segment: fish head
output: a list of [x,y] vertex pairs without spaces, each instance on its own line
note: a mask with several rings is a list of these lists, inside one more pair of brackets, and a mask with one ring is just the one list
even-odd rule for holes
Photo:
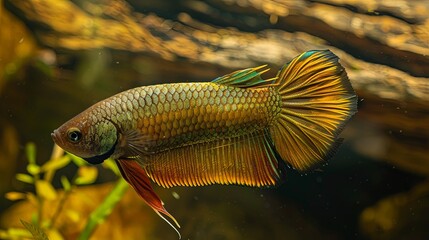
[[108,119],[94,117],[94,115],[83,112],[65,123],[51,133],[54,142],[59,146],[66,151],[82,158],[92,164],[97,164],[101,163],[108,158],[114,153],[118,138],[117,130],[115,124]]

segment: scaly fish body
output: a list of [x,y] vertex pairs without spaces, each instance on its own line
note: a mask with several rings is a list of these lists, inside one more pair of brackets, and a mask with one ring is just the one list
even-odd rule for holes
[[[231,138],[251,133],[268,127],[280,110],[280,96],[272,87],[250,88],[239,88],[211,83],[180,83],[176,84],[166,84],[142,87],[137,88],[118,94],[95,105],[80,118],[87,118],[96,125],[111,122],[124,132],[132,130],[137,130],[146,137],[145,145],[141,150],[149,155],[170,149],[203,142],[208,142],[221,138]],[[103,131],[97,131],[97,127],[89,129],[88,135],[98,136],[94,141],[99,141],[104,138]],[[101,152],[109,150],[103,148]]]
[[165,220],[174,227],[163,215],[167,216],[179,226],[176,221],[165,209],[162,202],[152,189],[150,179],[163,187],[180,186],[201,186],[211,184],[236,184],[252,186],[264,186],[275,185],[281,178],[283,172],[281,160],[299,170],[304,170],[330,157],[334,152],[340,141],[337,137],[344,125],[357,109],[356,96],[343,67],[338,62],[338,58],[329,51],[309,51],[298,56],[283,67],[273,79],[263,80],[261,76],[264,66],[237,71],[214,80],[208,83],[188,83],[166,84],[135,88],[118,94],[96,104],[67,122],[51,134],[57,144],[66,150],[85,159],[92,164],[100,163],[109,157],[116,160],[122,175],[143,199]]

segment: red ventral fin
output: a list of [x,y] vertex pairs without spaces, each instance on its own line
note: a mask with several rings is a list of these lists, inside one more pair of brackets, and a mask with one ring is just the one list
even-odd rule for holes
[[171,219],[178,228],[180,228],[180,226],[175,218],[165,209],[161,200],[154,191],[151,185],[150,179],[143,168],[139,165],[137,161],[133,160],[116,160],[119,170],[124,178],[134,189],[153,210],[175,230],[178,234],[180,240],[181,236],[180,233],[176,227],[167,219],[164,216],[164,215]]

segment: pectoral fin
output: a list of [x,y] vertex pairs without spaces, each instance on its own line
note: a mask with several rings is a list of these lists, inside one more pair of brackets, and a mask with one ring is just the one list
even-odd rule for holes
[[164,217],[164,215],[171,219],[179,229],[180,226],[174,217],[165,209],[161,200],[154,191],[151,185],[150,179],[143,168],[136,161],[132,160],[120,160],[122,159],[116,161],[121,173],[124,178],[134,189],[152,209],[174,229],[178,234],[180,239],[181,236],[178,230],[169,220]]
[[149,150],[150,146],[154,143],[154,139],[151,136],[142,134],[140,131],[136,130],[129,130],[122,133],[120,139],[120,146],[124,149],[125,155],[128,158],[137,158],[150,154]]

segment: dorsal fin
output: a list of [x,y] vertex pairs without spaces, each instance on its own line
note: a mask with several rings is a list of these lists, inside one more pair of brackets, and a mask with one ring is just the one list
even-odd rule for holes
[[224,85],[234,86],[237,87],[244,88],[263,85],[271,83],[276,80],[276,78],[266,79],[261,79],[261,75],[270,69],[265,67],[268,65],[263,65],[258,67],[239,70],[215,79],[212,82]]

